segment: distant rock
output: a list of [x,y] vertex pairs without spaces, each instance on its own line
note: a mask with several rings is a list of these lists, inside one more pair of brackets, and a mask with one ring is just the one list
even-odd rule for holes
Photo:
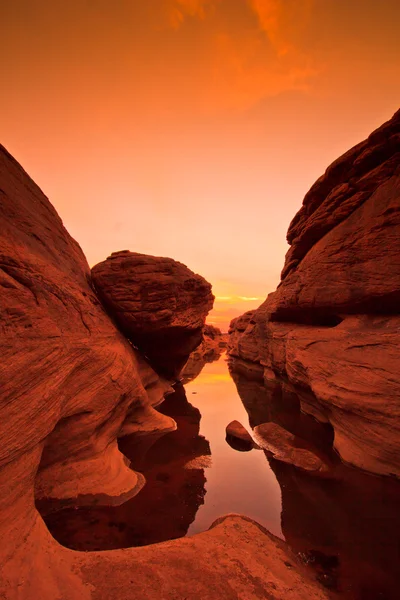
[[190,354],[201,342],[205,319],[213,304],[214,297],[211,292],[211,286],[205,279],[189,270],[185,265],[169,258],[155,257],[127,251],[113,253],[107,260],[98,264],[92,268],[92,277],[98,294],[107,310],[127,338],[146,355],[157,372],[169,379],[177,379]]
[[298,393],[302,410],[331,425],[334,430],[334,446],[344,461],[373,473],[400,476],[400,358],[399,341],[400,319],[400,110],[390,120],[332,164],[305,196],[302,207],[293,220],[288,231],[289,248],[280,285],[254,313],[247,313],[231,323],[228,352],[234,357],[259,365],[264,371],[264,380],[277,385],[288,381]]
[[203,336],[200,344],[190,355],[181,373],[182,384],[185,384],[193,380],[199,375],[206,364],[211,363],[219,359],[227,346],[227,334],[223,334],[220,329],[212,325],[206,324],[203,329]]

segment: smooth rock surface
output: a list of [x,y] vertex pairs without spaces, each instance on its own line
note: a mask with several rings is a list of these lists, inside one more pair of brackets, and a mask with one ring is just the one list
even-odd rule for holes
[[154,409],[170,390],[169,382],[161,379],[116,328],[100,304],[92,287],[88,265],[77,243],[69,236],[56,212],[42,192],[4,148],[0,146],[0,330],[0,537],[0,597],[6,600],[90,600],[190,598],[256,598],[321,599],[329,597],[284,544],[262,531],[258,525],[240,517],[227,518],[205,534],[144,548],[85,553],[65,549],[52,538],[35,506],[47,500],[74,503],[95,501],[116,504],[137,491],[142,483],[141,476],[130,469],[124,456],[118,449],[117,440],[121,435],[156,436],[175,429],[175,421]]
[[242,424],[239,421],[235,420],[229,423],[226,427],[226,441],[236,449],[243,451],[248,451],[252,449],[257,446],[253,440],[252,436],[250,434]]
[[255,438],[260,447],[266,451],[276,459],[283,462],[291,464],[303,470],[315,473],[324,473],[328,471],[329,467],[326,461],[322,460],[316,453],[309,449],[306,441],[294,435],[274,422],[269,422],[256,426],[254,430]]
[[[169,384],[158,376],[116,328],[104,311],[91,285],[90,271],[79,245],[69,236],[56,212],[42,192],[4,148],[0,146],[0,354],[0,533],[1,537],[0,564],[15,576],[14,587],[29,574],[32,553],[40,555],[41,539],[35,539],[34,531],[41,520],[33,502],[50,498],[73,503],[118,503],[138,492],[144,483],[143,476],[129,468],[129,462],[118,449],[117,438],[125,432],[143,432],[143,423],[159,433],[174,430],[174,420],[157,412],[154,407],[169,389]],[[21,565],[17,567],[17,551],[21,557]],[[32,548],[24,549],[29,538]]]
[[177,379],[190,354],[201,342],[205,319],[213,304],[214,297],[211,292],[211,286],[205,279],[189,270],[185,265],[169,258],[154,257],[128,251],[114,252],[107,260],[92,267],[92,276],[97,292],[108,312],[114,319],[126,337],[148,357],[155,370],[170,379]]

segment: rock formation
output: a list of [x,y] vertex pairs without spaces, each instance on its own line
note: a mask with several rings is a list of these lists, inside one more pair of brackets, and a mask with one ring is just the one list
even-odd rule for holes
[[[0,146],[0,354],[0,550],[0,597],[6,600],[75,600],[129,598],[155,599],[191,597],[205,598],[255,597],[323,599],[328,595],[309,576],[286,546],[263,531],[254,523],[239,517],[226,518],[205,534],[144,548],[85,553],[63,548],[50,534],[34,504],[59,501],[63,504],[101,503],[112,505],[122,502],[137,492],[144,483],[144,477],[129,467],[129,462],[119,450],[117,440],[122,435],[155,436],[175,430],[175,420],[155,409],[171,385],[156,373],[124,337],[103,309],[93,288],[87,262],[78,244],[69,236],[56,212],[42,192],[4,148]],[[189,275],[178,283],[181,290],[187,280],[187,290],[180,295],[187,303],[196,289],[202,297],[194,320],[192,307],[175,322],[166,317],[166,323],[191,331],[195,337],[212,299],[208,284]]]
[[227,343],[228,334],[223,334],[219,329],[211,325],[206,324],[203,329],[203,337],[200,344],[191,354],[181,373],[182,382],[185,384],[194,379],[199,375],[205,365],[205,364],[213,362],[219,359],[222,354],[225,350]]
[[292,386],[299,395],[302,410],[333,426],[335,447],[344,461],[374,473],[400,476],[400,381],[399,377],[400,277],[400,110],[393,118],[332,164],[306,195],[302,207],[289,226],[288,240],[291,245],[287,255],[281,283],[257,311],[247,313],[231,323],[229,352],[232,356],[257,365],[263,370],[264,381],[278,385],[283,382]]
[[253,369],[250,378],[245,366],[253,364],[234,359],[235,365],[232,374],[242,401],[255,432],[265,423],[279,429],[280,434],[276,441],[286,450],[287,431],[292,431],[312,448],[313,455],[324,457],[329,466],[328,473],[317,474],[306,470],[300,464],[295,467],[292,459],[288,465],[279,457],[272,457],[272,452],[266,452],[267,460],[281,488],[282,498],[281,526],[285,539],[301,560],[315,570],[317,579],[327,588],[340,591],[340,597],[352,600],[375,600],[379,598],[394,600],[398,598],[398,566],[400,562],[400,548],[398,542],[400,527],[400,514],[398,510],[400,499],[400,483],[396,478],[380,477],[344,465],[332,448],[332,428],[330,424],[318,422],[311,416],[300,411],[300,399],[287,382],[278,386],[276,382],[263,383],[262,374],[256,377]]
[[114,252],[107,260],[93,267],[92,275],[96,290],[103,303],[126,337],[147,356],[155,370],[170,379],[177,379],[190,354],[201,342],[203,328],[207,314],[212,307],[214,298],[211,292],[211,285],[200,276],[195,274],[184,265],[172,259],[155,257],[127,251]]
[[242,424],[239,421],[235,420],[229,423],[226,428],[226,440],[230,446],[237,450],[242,451],[249,451],[258,446],[257,445],[250,434]]

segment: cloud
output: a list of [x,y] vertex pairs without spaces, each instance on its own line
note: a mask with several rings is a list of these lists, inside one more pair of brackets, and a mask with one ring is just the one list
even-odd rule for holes
[[187,17],[197,18],[203,20],[206,18],[207,11],[215,6],[217,0],[174,0],[168,5],[169,24],[173,29],[177,29],[181,27]]
[[206,113],[219,113],[223,111],[245,111],[266,98],[293,91],[308,92],[320,70],[320,66],[310,52],[307,37],[309,24],[314,15],[313,8],[315,0],[162,0],[159,5],[157,19],[154,11],[153,18],[158,24],[160,15],[163,23],[160,29],[173,31],[177,34],[165,38],[167,56],[175,45],[183,50],[180,58],[172,52],[174,59],[172,73],[180,73],[179,65],[184,63],[185,91],[193,90],[193,97],[185,102],[185,106],[191,105]]

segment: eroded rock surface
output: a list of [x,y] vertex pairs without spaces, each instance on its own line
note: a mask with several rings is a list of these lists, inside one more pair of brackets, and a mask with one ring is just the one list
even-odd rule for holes
[[22,553],[24,544],[41,520],[33,500],[57,499],[63,502],[95,502],[118,503],[138,492],[144,482],[143,476],[129,468],[129,462],[118,449],[117,438],[128,430],[140,432],[151,424],[151,431],[166,432],[176,428],[173,419],[156,411],[154,407],[171,387],[157,375],[119,332],[105,313],[91,285],[90,271],[79,245],[69,236],[56,212],[42,192],[4,148],[0,146],[0,205],[1,217],[0,240],[0,351],[2,358],[0,368],[0,529],[2,541],[0,564],[8,564],[17,584],[30,562],[22,563],[24,568],[12,570],[11,559],[19,547]]
[[47,501],[118,503],[137,492],[144,480],[129,466],[116,441],[121,435],[156,436],[175,429],[175,420],[154,409],[171,389],[169,383],[158,376],[113,324],[101,306],[92,287],[88,265],[78,244],[69,236],[56,212],[42,192],[4,148],[0,146],[0,351],[2,358],[0,367],[0,597],[6,600],[55,600],[113,600],[117,598],[250,598],[327,598],[326,594],[284,545],[265,533],[255,524],[237,516],[224,520],[210,531],[190,539],[183,539],[145,548],[86,553],[73,551],[59,545],[50,534],[34,504]]
[[156,371],[171,379],[178,377],[190,354],[202,342],[202,331],[206,317],[213,305],[214,298],[211,292],[211,286],[205,279],[189,270],[186,266],[172,259],[149,256],[127,251],[113,253],[107,260],[93,267],[92,276],[97,292],[108,312],[115,320],[126,337],[147,356]]
[[333,426],[335,447],[345,461],[374,473],[400,475],[400,354],[399,350],[400,330],[400,111],[365,141],[353,148],[331,165],[306,196],[301,209],[290,225],[288,239],[291,246],[277,291],[270,295],[257,311],[246,314],[231,323],[229,350],[230,355],[260,366],[263,370],[264,380],[269,383],[290,383],[299,394],[302,410]]

